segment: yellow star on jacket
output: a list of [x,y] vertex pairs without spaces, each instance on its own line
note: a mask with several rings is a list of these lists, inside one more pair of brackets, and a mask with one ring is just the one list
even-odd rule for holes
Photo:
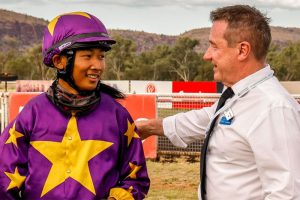
[[24,135],[17,131],[16,132],[15,126],[15,122],[12,128],[10,128],[9,133],[10,136],[9,137],[5,143],[5,144],[12,143],[17,147],[18,147],[17,142],[17,138],[23,137]]
[[128,128],[125,134],[123,135],[126,135],[128,138],[128,146],[130,145],[132,138],[140,138],[138,134],[136,133],[134,129],[135,129],[135,125],[133,121],[132,125],[129,120],[127,120],[128,124]]
[[14,173],[4,172],[6,175],[11,181],[8,187],[7,188],[8,191],[10,189],[16,187],[20,188],[24,181],[25,181],[26,177],[27,176],[24,176],[20,175],[17,167],[16,166]]
[[112,145],[113,143],[104,141],[90,140],[81,140],[80,135],[78,130],[76,118],[72,116],[68,123],[62,142],[46,141],[34,141],[30,144],[38,151],[46,157],[52,164],[51,168],[46,181],[44,185],[41,197],[57,186],[62,183],[68,178],[72,178],[86,188],[95,195],[96,194],[93,182],[91,176],[88,164],[89,160],[91,159]]
[[126,177],[129,177],[133,179],[136,179],[136,174],[141,168],[141,166],[135,165],[133,163],[129,162],[129,165],[131,169],[130,174]]
[[132,193],[133,187],[134,186],[130,186],[127,191],[130,193]]

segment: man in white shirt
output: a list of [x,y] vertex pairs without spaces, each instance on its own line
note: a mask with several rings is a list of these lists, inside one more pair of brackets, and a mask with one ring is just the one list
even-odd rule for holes
[[[266,64],[266,56],[271,40],[271,36],[268,18],[255,8],[245,5],[236,5],[219,8],[211,12],[210,18],[213,23],[209,37],[210,44],[203,58],[213,64],[214,79],[221,82],[227,87],[233,88],[234,96],[227,100],[224,106],[216,112],[217,103],[209,107],[178,114],[162,119],[135,122],[143,139],[151,135],[166,135],[175,146],[184,147],[210,132],[206,154],[204,170],[206,169],[205,175],[201,177],[203,181],[199,193],[199,199],[218,200],[222,199],[227,200],[279,200],[300,199],[300,106],[279,83],[269,65]],[[212,123],[215,117],[217,122]]]

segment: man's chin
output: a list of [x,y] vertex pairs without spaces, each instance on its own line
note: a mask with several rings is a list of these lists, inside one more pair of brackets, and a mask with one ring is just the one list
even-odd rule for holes
[[216,75],[214,75],[214,81],[219,82],[221,82],[221,79]]

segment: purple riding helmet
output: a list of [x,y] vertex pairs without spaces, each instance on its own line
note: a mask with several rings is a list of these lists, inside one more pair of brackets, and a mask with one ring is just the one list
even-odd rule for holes
[[57,54],[64,54],[67,58],[67,64],[65,69],[61,70],[57,70],[57,79],[60,78],[64,80],[81,94],[83,95],[86,94],[86,91],[81,91],[75,83],[74,79],[72,74],[74,66],[74,60],[76,52],[76,49],[83,48],[99,48],[105,51],[110,51],[112,43],[113,44],[117,42],[110,38],[106,29],[103,23],[99,19],[92,15],[84,12],[72,12],[74,13],[69,13],[58,16],[51,21],[50,22],[44,33],[42,50],[43,54],[43,63],[49,67],[54,67],[52,60],[52,57]]
[[103,50],[107,51],[110,50],[110,45],[116,43],[115,40],[111,39],[108,34],[106,27],[104,25],[99,19],[92,15],[84,12],[74,12],[72,13],[67,13],[56,17],[52,20],[50,22],[44,33],[42,50],[43,54],[43,60],[44,64],[50,67],[53,67],[52,58],[54,54],[60,54],[63,50],[68,49],[73,49],[82,47],[87,46],[95,46],[103,47]]

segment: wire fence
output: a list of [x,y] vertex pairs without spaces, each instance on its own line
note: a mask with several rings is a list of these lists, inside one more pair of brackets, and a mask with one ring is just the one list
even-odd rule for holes
[[[218,94],[192,94],[181,93],[177,94],[157,94],[157,112],[159,118],[163,118],[169,116],[182,112],[186,112],[193,109],[199,109],[205,107],[211,106],[218,99],[220,95]],[[158,157],[163,156],[172,156],[177,155],[182,156],[180,155],[189,156],[200,156],[200,152],[204,139],[205,138],[199,138],[199,140],[190,144],[187,148],[183,148],[175,147],[166,137],[160,136],[158,138],[158,147],[157,151]]]
[[[205,107],[211,106],[215,102],[217,101],[221,94],[188,94],[161,94],[157,95],[157,106],[158,118],[162,118],[176,114],[180,112],[186,112],[193,109],[199,109]],[[195,156],[200,156],[201,149],[205,138],[199,138],[199,141],[191,143],[187,148],[179,148],[174,146],[166,137],[160,136],[158,139],[158,148],[157,150],[158,156],[165,156],[169,155],[174,156],[174,155]],[[300,105],[300,95],[293,95],[298,102]]]

